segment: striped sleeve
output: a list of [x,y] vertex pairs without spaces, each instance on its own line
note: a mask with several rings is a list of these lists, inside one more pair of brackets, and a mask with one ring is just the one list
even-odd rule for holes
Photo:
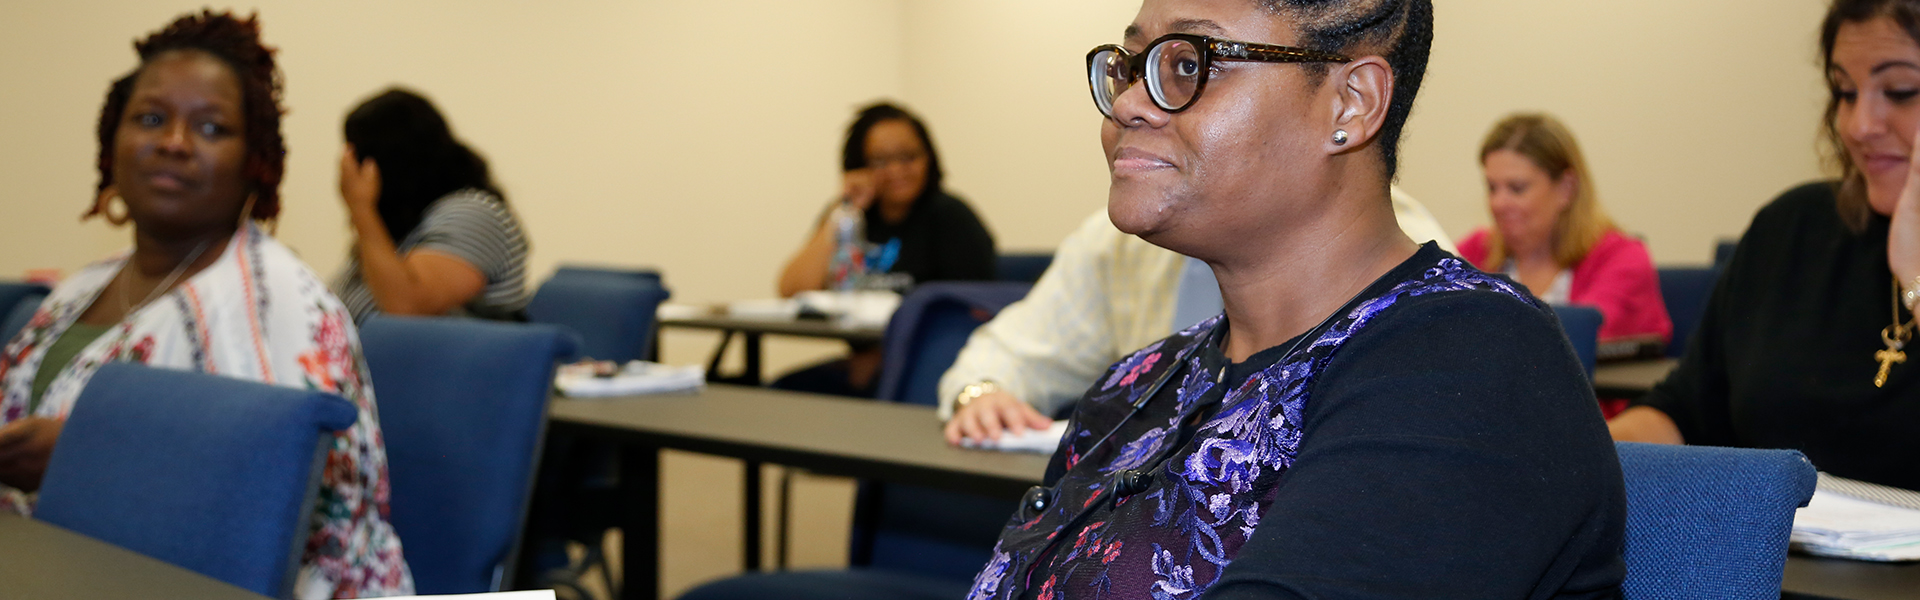
[[524,307],[528,299],[525,282],[525,264],[528,253],[528,245],[518,220],[502,201],[485,192],[470,189],[456,192],[438,201],[431,207],[410,239],[408,251],[425,250],[446,254],[463,260],[482,273],[488,283],[482,295],[468,306],[513,311]]

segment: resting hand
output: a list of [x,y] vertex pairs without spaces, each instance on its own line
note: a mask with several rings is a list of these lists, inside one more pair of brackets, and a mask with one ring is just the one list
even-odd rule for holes
[[0,426],[0,483],[28,492],[36,491],[39,487],[54,446],[64,425],[64,420],[35,417],[30,417]]
[[846,172],[843,176],[842,199],[857,209],[863,211],[870,207],[877,196],[877,184],[872,169],[858,169]]
[[1909,166],[1907,179],[1892,215],[1888,243],[1888,258],[1891,269],[1898,282],[1904,286],[1914,286],[1916,277],[1920,277],[1920,146],[1915,146]]
[[964,440],[978,441],[999,439],[1005,433],[1021,433],[1028,429],[1043,430],[1052,425],[1052,419],[1038,412],[1028,404],[1003,391],[996,391],[979,396],[957,410],[945,427],[944,434],[949,444],[958,445]]
[[341,196],[349,211],[372,211],[378,204],[381,186],[381,176],[377,163],[371,159],[358,159],[353,146],[349,145],[342,152],[338,185]]
[[1627,409],[1606,422],[1611,436],[1616,442],[1633,442],[1671,444],[1685,444],[1682,435],[1674,421],[1665,413],[1655,408],[1644,406],[1638,406]]

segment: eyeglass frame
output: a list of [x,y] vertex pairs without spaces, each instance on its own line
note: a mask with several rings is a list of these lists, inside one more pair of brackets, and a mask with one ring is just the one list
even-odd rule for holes
[[[1098,109],[1109,118],[1113,118],[1110,104],[1104,107],[1100,99],[1099,87],[1095,82],[1095,58],[1102,52],[1113,51],[1124,60],[1130,85],[1112,98],[1116,100],[1135,84],[1149,84],[1148,95],[1155,106],[1169,113],[1179,113],[1191,107],[1203,95],[1213,61],[1288,63],[1347,63],[1354,59],[1343,55],[1297,47],[1223,39],[1189,33],[1170,33],[1152,40],[1137,54],[1118,44],[1108,44],[1095,47],[1086,55],[1089,89]],[[1184,41],[1200,50],[1200,64],[1193,94],[1185,103],[1177,107],[1166,106],[1154,91],[1146,75],[1146,61],[1156,47],[1172,41]]]

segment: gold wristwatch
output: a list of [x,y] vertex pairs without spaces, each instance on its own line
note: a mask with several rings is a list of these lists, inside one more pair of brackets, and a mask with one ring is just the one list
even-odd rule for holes
[[955,397],[954,409],[956,413],[972,401],[982,396],[995,392],[999,390],[998,385],[989,380],[983,380],[965,386]]

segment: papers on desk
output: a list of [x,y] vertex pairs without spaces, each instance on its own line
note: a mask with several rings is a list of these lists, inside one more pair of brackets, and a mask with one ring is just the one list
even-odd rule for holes
[[1026,452],[1050,454],[1056,451],[1067,427],[1067,420],[1058,420],[1045,430],[1026,430],[1019,434],[1003,434],[999,440],[964,440],[962,446],[968,448],[1014,452]]
[[698,366],[672,366],[637,360],[628,363],[610,375],[604,373],[607,363],[578,363],[561,367],[556,375],[555,386],[568,397],[603,397],[694,392],[703,388],[705,380],[704,369]]
[[1870,561],[1905,561],[1920,560],[1920,493],[1835,477],[1821,472],[1818,488],[1808,506],[1797,510],[1791,535],[1792,545],[1811,554]]
[[879,290],[857,290],[853,291],[812,291],[799,293],[794,299],[802,311],[810,311],[822,314],[844,325],[853,326],[884,327],[900,305],[901,296],[895,292]]

